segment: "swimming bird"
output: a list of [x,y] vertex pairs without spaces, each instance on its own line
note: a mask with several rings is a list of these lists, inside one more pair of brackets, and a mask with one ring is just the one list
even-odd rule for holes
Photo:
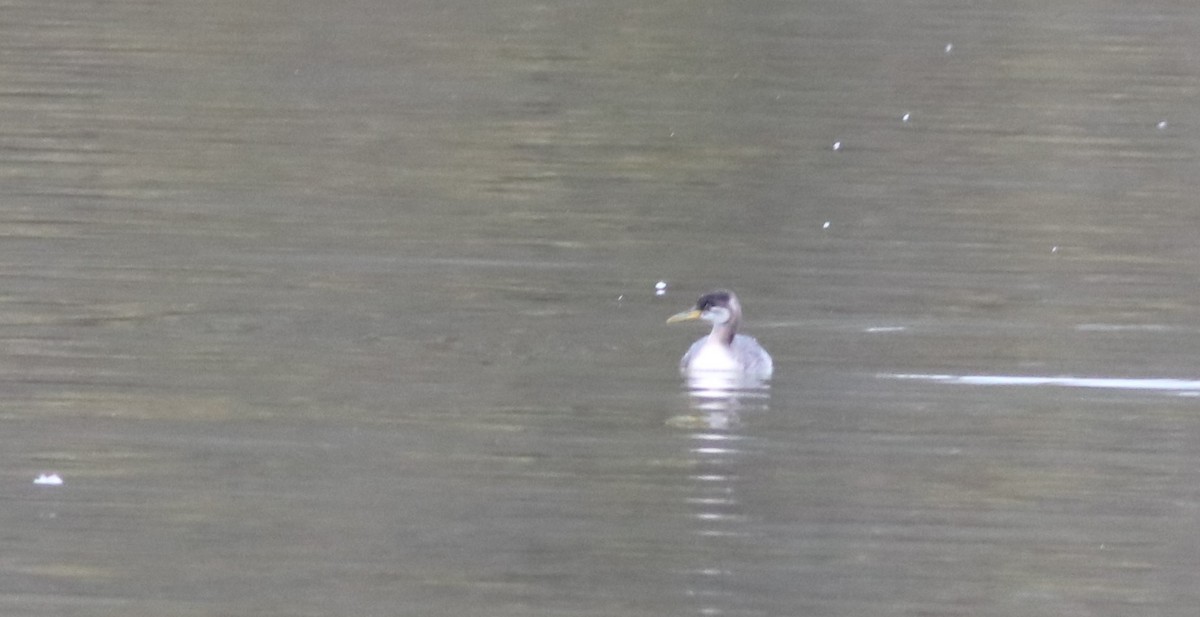
[[700,320],[712,323],[712,330],[710,334],[695,341],[681,359],[680,368],[682,372],[711,371],[734,372],[764,378],[769,378],[773,370],[773,363],[769,354],[753,337],[736,333],[742,316],[740,303],[736,295],[730,290],[717,290],[702,295],[693,309],[676,314],[667,319],[667,323]]

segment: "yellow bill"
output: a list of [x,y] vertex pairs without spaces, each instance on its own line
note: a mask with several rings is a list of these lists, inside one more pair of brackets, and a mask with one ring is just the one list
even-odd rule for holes
[[666,323],[676,323],[686,321],[697,320],[701,319],[701,311],[692,309],[692,310],[678,313],[668,318]]

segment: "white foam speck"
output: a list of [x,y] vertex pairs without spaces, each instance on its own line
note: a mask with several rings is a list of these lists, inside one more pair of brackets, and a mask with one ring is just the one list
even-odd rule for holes
[[59,486],[64,484],[63,479],[57,474],[41,474],[33,481],[35,485],[52,486]]

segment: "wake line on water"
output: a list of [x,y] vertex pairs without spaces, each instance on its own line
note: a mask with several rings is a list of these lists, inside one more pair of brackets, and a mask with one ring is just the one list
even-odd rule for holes
[[1058,376],[1054,377],[1009,375],[963,375],[941,374],[880,374],[883,378],[910,380],[929,381],[961,385],[998,386],[1049,386],[1129,390],[1149,390],[1178,392],[1190,395],[1200,395],[1200,380],[1192,380],[1161,378],[1115,378]]

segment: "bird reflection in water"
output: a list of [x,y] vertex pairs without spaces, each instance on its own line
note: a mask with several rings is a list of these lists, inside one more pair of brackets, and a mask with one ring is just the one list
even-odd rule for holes
[[681,359],[679,366],[685,381],[692,413],[673,417],[667,424],[687,430],[688,460],[685,498],[694,520],[694,531],[711,550],[712,560],[686,572],[687,595],[697,600],[700,614],[743,614],[743,608],[754,603],[754,594],[745,592],[746,573],[727,566],[738,561],[716,557],[750,552],[759,540],[748,526],[748,517],[738,489],[751,470],[756,440],[742,433],[741,413],[767,409],[769,401],[769,380],[774,369],[771,357],[755,338],[736,332],[743,316],[740,303],[733,291],[719,290],[702,295],[693,308],[669,317],[668,323],[703,320],[712,324],[711,332],[693,343]]
[[739,410],[747,406],[765,408],[773,365],[772,357],[753,337],[737,332],[742,320],[741,304],[736,294],[728,290],[717,290],[702,295],[692,309],[672,315],[666,322],[705,321],[712,324],[711,332],[693,343],[680,360],[680,370],[685,378],[695,415],[675,418],[670,423],[700,428],[724,429],[740,421]]

